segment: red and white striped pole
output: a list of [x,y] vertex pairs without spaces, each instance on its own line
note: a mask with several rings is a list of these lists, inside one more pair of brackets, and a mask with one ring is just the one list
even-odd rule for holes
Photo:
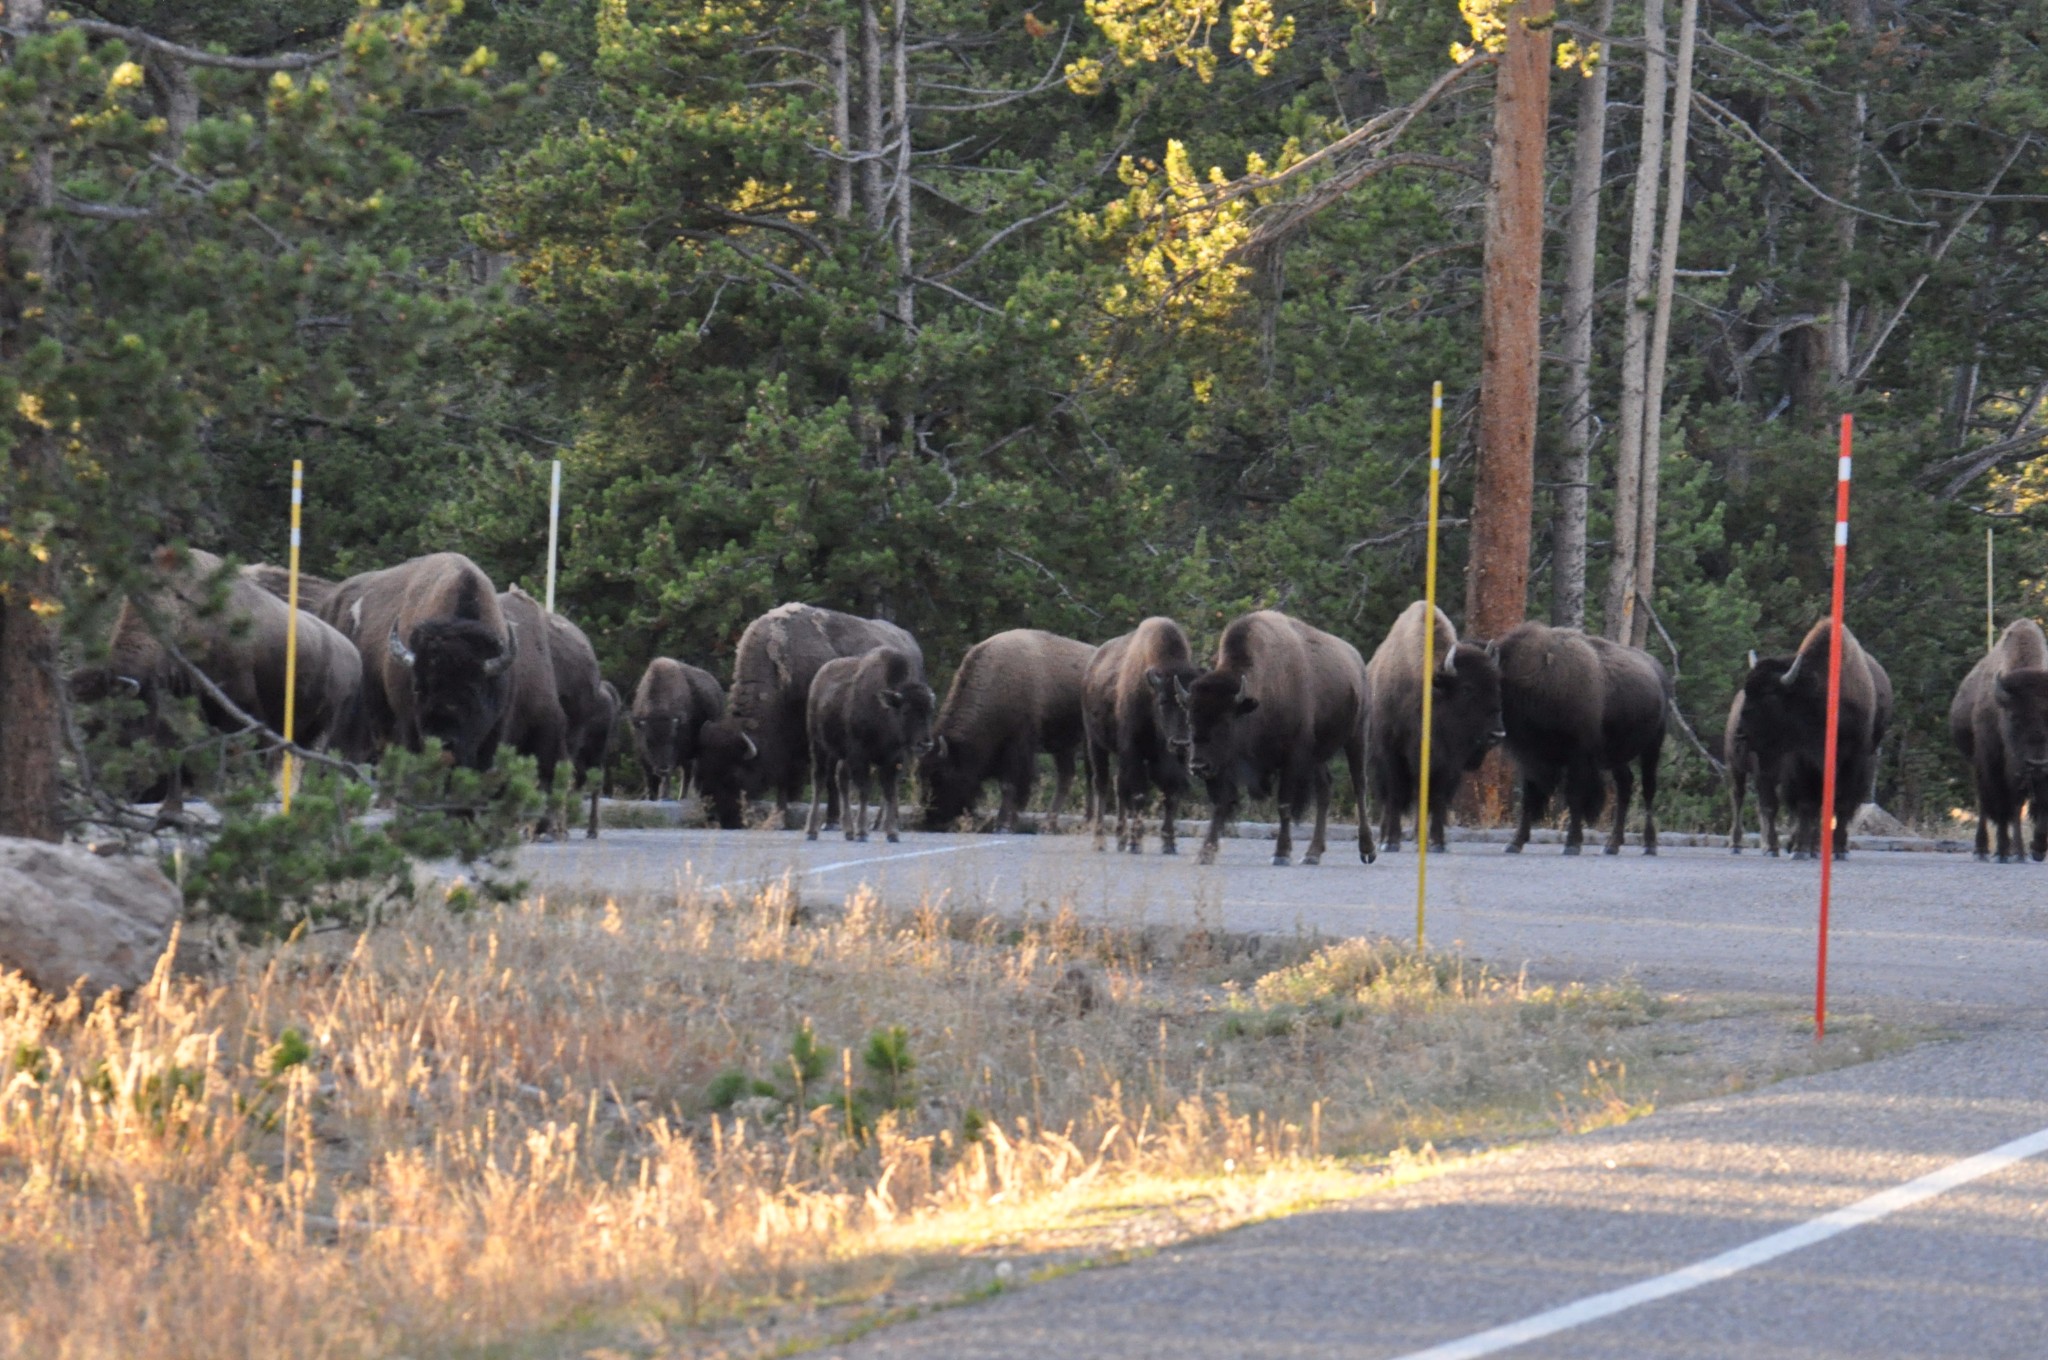
[[1834,858],[1840,687],[1843,646],[1843,620],[1852,458],[1852,415],[1845,413],[1841,416],[1831,611],[1830,652],[1827,689],[1820,845],[1820,897],[1815,1015],[1816,1039],[1824,1038],[1831,882],[1831,868]]

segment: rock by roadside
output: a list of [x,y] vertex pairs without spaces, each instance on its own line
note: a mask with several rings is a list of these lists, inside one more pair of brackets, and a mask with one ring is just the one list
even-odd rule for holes
[[78,984],[89,997],[109,989],[132,990],[150,978],[182,913],[182,893],[151,861],[134,858],[103,858],[83,846],[0,837],[0,966],[19,970],[41,990],[60,995]]

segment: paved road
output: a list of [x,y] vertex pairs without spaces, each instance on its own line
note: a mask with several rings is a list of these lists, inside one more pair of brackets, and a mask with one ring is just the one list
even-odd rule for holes
[[[834,1354],[857,1357],[1262,1357],[1728,1357],[2048,1357],[2048,1175],[2047,1134],[2008,1165],[1847,1231],[1771,1258],[1771,1236],[2048,1127],[2048,867],[1983,865],[1955,855],[1871,853],[1838,868],[1832,1001],[1955,1023],[1969,1038],[1744,1096],[1684,1106],[1600,1135],[1551,1142],[1335,1210],[1260,1225],[1126,1267],[1092,1271],[886,1330]],[[1091,917],[1245,930],[1405,934],[1413,929],[1414,858],[1408,853],[1362,867],[1337,845],[1321,868],[1271,867],[1265,842],[1225,842],[1220,864],[1096,853],[1084,837],[908,836],[901,845],[804,842],[799,834],[662,831],[530,848],[524,865],[544,890],[674,891],[683,882],[737,888],[791,874],[809,896],[837,898],[864,881],[897,907],[936,895],[997,911],[1044,910],[1067,902]],[[1603,977],[1631,969],[1649,986],[1811,997],[1817,866],[1702,850],[1569,859],[1539,847],[1518,858],[1470,844],[1431,860],[1431,936],[1508,968],[1526,962],[1537,975]],[[1733,1252],[1748,1265],[1709,1283],[1587,1321],[1577,1304]],[[1560,1310],[1564,1329],[1499,1350],[1459,1341]]]
[[[1237,931],[1409,935],[1414,927],[1415,858],[1407,851],[1365,867],[1346,843],[1334,843],[1322,866],[1272,867],[1268,841],[1225,840],[1216,866],[1197,866],[1190,853],[1172,858],[1096,852],[1087,836],[906,835],[900,844],[805,841],[800,832],[608,831],[602,840],[533,845],[521,861],[540,891],[674,892],[685,882],[740,887],[793,875],[807,897],[836,899],[865,882],[898,907],[935,897],[996,911],[1038,910],[1069,902],[1085,916],[1127,923],[1198,925]],[[1538,977],[1608,977],[1630,969],[1650,987],[1811,996],[1818,865],[1703,849],[1568,858],[1545,846],[1511,857],[1492,846],[1468,843],[1431,857],[1429,936],[1507,968],[1527,963]],[[1862,853],[1837,868],[1831,961],[1832,999],[1845,1008],[1907,1001],[1950,1017],[2010,1023],[2013,1011],[2038,1011],[2048,1027],[2048,866],[1999,866],[1949,854]]]

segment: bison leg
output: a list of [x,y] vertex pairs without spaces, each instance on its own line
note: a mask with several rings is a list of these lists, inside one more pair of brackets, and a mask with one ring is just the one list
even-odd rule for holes
[[1533,821],[1542,814],[1547,805],[1548,795],[1535,778],[1525,775],[1522,784],[1521,808],[1516,833],[1505,848],[1505,853],[1520,854],[1531,838]]
[[[855,839],[857,828],[852,818],[852,773],[850,761],[842,758],[835,763],[832,783],[828,788],[828,796],[835,796],[845,815],[840,818],[840,828],[845,839],[851,841]],[[826,829],[831,829],[829,806]]]
[[1070,746],[1051,753],[1055,770],[1055,789],[1046,822],[1046,830],[1054,835],[1058,833],[1059,819],[1070,793],[1075,771],[1074,752]]
[[815,754],[817,748],[814,744],[814,752],[811,797],[805,827],[806,839],[813,841],[818,839],[821,826],[821,802],[832,773],[823,767],[828,763],[823,756]]
[[[1215,862],[1219,845],[1221,829],[1235,810],[1238,792],[1233,782],[1217,780],[1209,782],[1209,790],[1212,807],[1212,820],[1197,857],[1197,864],[1209,865]],[[1282,833],[1286,826],[1283,808]]]
[[1625,844],[1625,823],[1634,791],[1634,777],[1626,762],[1616,766],[1613,771],[1615,786],[1615,806],[1613,822],[1603,853],[1607,855],[1618,855]]
[[1332,779],[1326,764],[1316,769],[1313,792],[1315,800],[1315,824],[1309,848],[1302,861],[1304,865],[1318,865],[1326,847],[1327,820],[1331,793]]
[[1370,864],[1377,858],[1377,850],[1373,842],[1368,807],[1366,765],[1362,732],[1347,745],[1346,758],[1357,811],[1359,830],[1359,851],[1361,861]]
[[2026,810],[2032,814],[2032,836],[2030,850],[2032,860],[2038,863],[2048,858],[2048,820],[2044,820],[2042,813],[2042,799],[2036,796],[2026,802]]
[[[854,823],[857,833],[855,840],[866,843],[869,833],[868,809],[874,790],[873,768],[864,763],[861,768],[857,782],[859,796],[857,817]],[[854,811],[850,798],[842,809],[843,815],[851,815]]]
[[[1105,820],[1109,815],[1114,794],[1110,768],[1111,754],[1107,749],[1099,747],[1091,739],[1086,748],[1087,773],[1090,789],[1090,815],[1095,849],[1099,852],[1107,850]],[[1121,818],[1121,807],[1115,812],[1120,824]]]
[[1654,805],[1657,783],[1657,769],[1660,755],[1660,751],[1652,751],[1641,759],[1641,783],[1644,812],[1644,855],[1654,856],[1658,855],[1657,832],[1654,813]]
[[880,813],[887,842],[898,843],[900,839],[898,821],[898,799],[900,767],[892,763],[884,766],[880,778],[882,801]]
[[1282,778],[1278,794],[1276,811],[1277,817],[1277,837],[1272,862],[1275,866],[1286,866],[1292,863],[1292,823],[1297,812],[1291,779]]
[[1161,855],[1177,856],[1177,832],[1180,792],[1178,784],[1168,782],[1161,786],[1162,823],[1161,828]]
[[1732,816],[1729,837],[1731,852],[1740,855],[1744,847],[1743,806],[1745,800],[1748,772],[1746,759],[1738,759],[1730,762],[1727,769]]
[[586,835],[586,839],[598,839],[600,832],[599,819],[600,811],[599,806],[602,780],[590,782],[589,797],[590,801],[588,825]]

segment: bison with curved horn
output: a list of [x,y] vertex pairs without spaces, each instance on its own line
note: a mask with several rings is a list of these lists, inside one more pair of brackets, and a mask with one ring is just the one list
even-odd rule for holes
[[933,743],[918,767],[926,795],[924,822],[928,830],[946,829],[973,810],[984,782],[995,778],[1002,794],[993,830],[1014,832],[1019,814],[1029,803],[1041,751],[1051,755],[1057,777],[1047,827],[1055,830],[1073,780],[1075,751],[1084,738],[1082,703],[1084,673],[1096,650],[1095,646],[1036,629],[1014,629],[994,635],[970,647],[955,673],[935,723]]
[[1171,618],[1155,616],[1142,621],[1133,631],[1104,643],[1094,651],[1083,676],[1083,713],[1093,805],[1095,847],[1105,849],[1104,820],[1114,805],[1117,850],[1142,851],[1144,798],[1156,786],[1162,797],[1161,854],[1177,854],[1177,804],[1188,786],[1186,716],[1177,698],[1201,673],[1184,630]]
[[[1176,697],[1188,720],[1188,769],[1207,783],[1213,818],[1199,855],[1200,863],[1213,863],[1223,825],[1234,812],[1241,790],[1278,796],[1279,829],[1273,864],[1291,863],[1293,823],[1314,799],[1316,825],[1302,863],[1316,865],[1324,852],[1332,781],[1327,762],[1341,752],[1347,760],[1356,797],[1363,810],[1368,689],[1364,659],[1350,643],[1277,611],[1255,611],[1230,622],[1220,639],[1213,667],[1188,684],[1176,684]],[[1377,856],[1367,818],[1360,812],[1359,857],[1369,864]]]
[[511,668],[523,641],[506,621],[491,579],[469,559],[457,553],[437,553],[340,581],[321,612],[323,617],[355,642],[363,657],[365,713],[373,736],[381,744],[395,741],[417,751],[429,737],[438,740],[465,768],[488,769],[498,747],[512,692]]
[[2022,813],[2031,812],[2033,824],[2030,855],[2037,862],[2048,856],[2048,639],[2035,621],[2023,618],[2006,628],[1996,647],[1975,664],[1957,690],[1950,712],[1951,736],[1973,770],[1979,811],[1974,854],[1979,861],[1990,858],[1990,827],[1995,826],[1997,862],[2022,862]]
[[[881,646],[896,647],[912,660],[920,682],[923,678],[923,655],[913,636],[895,624],[798,603],[785,603],[754,620],[741,636],[736,655],[726,717],[705,725],[699,732],[697,783],[723,829],[743,827],[743,800],[772,791],[786,823],[788,805],[799,798],[811,764],[805,716],[810,684],[823,664],[838,657],[856,657]],[[836,790],[828,789],[828,825],[838,822]]]
[[[1751,752],[1777,752],[1776,769],[1770,773],[1793,816],[1793,858],[1817,857],[1820,849],[1828,674],[1833,638],[1832,622],[1824,619],[1813,625],[1792,658],[1769,657],[1759,660],[1744,681],[1739,736]],[[1839,859],[1847,857],[1849,828],[1858,807],[1873,787],[1877,753],[1890,720],[1894,693],[1887,673],[1844,626],[1836,771],[1833,853]]]
[[1640,769],[1644,811],[1643,845],[1646,856],[1658,853],[1654,809],[1658,764],[1665,735],[1670,680],[1661,664],[1641,649],[1532,620],[1513,627],[1497,644],[1505,747],[1523,778],[1519,824],[1506,852],[1521,853],[1552,795],[1562,786],[1568,817],[1564,855],[1581,854],[1586,824],[1598,817],[1606,801],[1606,772],[1611,772],[1615,787],[1615,816],[1603,853],[1618,854],[1624,842],[1625,824],[1633,792],[1632,763]]
[[[1370,772],[1373,795],[1381,807],[1383,846],[1391,851],[1400,847],[1403,814],[1416,810],[1418,840],[1422,834],[1420,794],[1424,626],[1430,606],[1418,600],[1401,613],[1367,667],[1372,697]],[[1429,835],[1432,848],[1445,849],[1446,813],[1461,781],[1503,737],[1500,672],[1491,647],[1459,641],[1449,618],[1439,609],[1434,611],[1435,634],[1430,766]]]

